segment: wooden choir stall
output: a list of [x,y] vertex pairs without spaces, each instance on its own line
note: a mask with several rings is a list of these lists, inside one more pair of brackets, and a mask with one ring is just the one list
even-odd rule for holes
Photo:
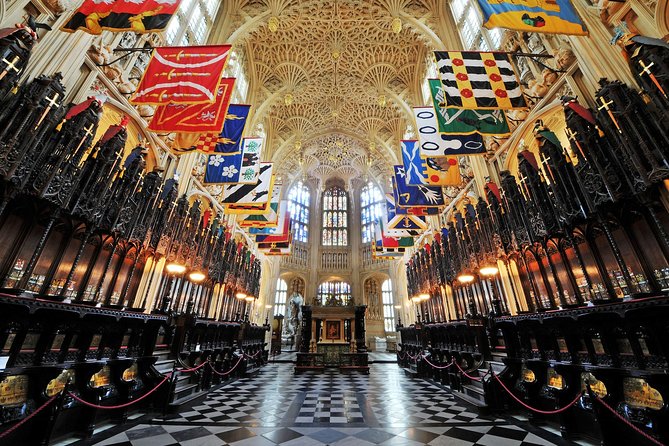
[[[566,124],[567,148],[540,119],[526,136],[536,138],[536,151],[521,147],[517,153],[517,170],[500,170],[497,183],[490,180],[478,202],[466,202],[432,242],[416,252],[407,267],[408,294],[413,297],[419,317],[415,324],[400,328],[401,340],[397,361],[408,373],[443,384],[465,399],[490,411],[519,411],[537,423],[555,424],[566,439],[586,437],[607,445],[656,445],[669,443],[669,392],[667,335],[669,331],[669,202],[669,136],[666,119],[669,103],[645,84],[644,98],[635,87],[602,78],[592,109],[565,95],[555,114]],[[657,62],[669,60],[669,50],[666,46],[640,45],[635,52]],[[563,155],[570,148],[574,159]]]
[[123,423],[133,412],[168,412],[239,376],[255,373],[267,360],[265,337],[267,327],[248,322],[250,303],[234,298],[241,291],[252,300],[259,296],[260,264],[250,253],[250,248],[230,233],[223,215],[212,215],[211,207],[199,198],[180,194],[178,180],[168,175],[149,148],[133,143],[137,127],[126,118],[109,121],[105,102],[93,96],[78,104],[64,102],[66,93],[61,73],[48,73],[19,84],[19,69],[27,64],[34,37],[27,28],[0,32],[0,59],[15,60],[16,71],[0,77],[0,444],[44,445],[66,436],[89,437],[101,422]]

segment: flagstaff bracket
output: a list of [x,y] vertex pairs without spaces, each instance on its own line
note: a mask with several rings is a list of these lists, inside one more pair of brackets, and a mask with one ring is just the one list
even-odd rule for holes
[[554,57],[553,55],[545,54],[538,53],[538,54],[531,53],[513,52],[506,52],[507,55],[518,57],[527,57],[533,59],[538,64],[544,68],[548,69],[556,73],[565,73],[565,70],[559,70],[555,68],[549,66],[537,59],[553,59]]
[[127,57],[136,52],[149,52],[154,50],[154,47],[144,47],[142,48],[116,48],[112,50],[114,53],[118,52],[125,51],[126,53],[119,57],[109,62],[102,64],[95,64],[99,67],[104,67],[112,65],[117,62]]

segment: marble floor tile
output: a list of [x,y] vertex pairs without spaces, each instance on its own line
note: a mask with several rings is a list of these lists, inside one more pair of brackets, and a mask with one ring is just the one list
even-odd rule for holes
[[406,377],[395,363],[372,363],[370,375],[344,374],[329,370],[322,373],[310,372],[294,375],[292,363],[277,362],[268,364],[256,377],[242,379],[211,392],[205,399],[169,417],[144,416],[127,427],[117,427],[96,435],[88,441],[73,443],[78,446],[169,446],[270,445],[303,446],[329,445],[350,446],[383,445],[408,446],[420,445],[477,446],[560,446],[574,444],[561,439],[554,428],[542,429],[528,425],[522,417],[484,415],[469,404],[456,398],[450,391],[425,381]]

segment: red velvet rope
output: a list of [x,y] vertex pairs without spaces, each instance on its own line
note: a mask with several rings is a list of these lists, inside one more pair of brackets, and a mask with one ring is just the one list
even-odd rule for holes
[[242,362],[243,356],[240,356],[239,360],[237,362],[232,368],[225,372],[218,372],[210,362],[210,366],[211,370],[216,374],[220,376],[224,376],[229,374],[234,370],[238,367],[237,366]]
[[246,353],[243,354],[249,358],[254,358],[258,356],[261,352],[262,351],[257,351],[259,352],[254,353],[256,354],[250,355]]
[[453,362],[459,370],[463,375],[471,380],[475,381],[480,382],[491,372],[487,371],[482,377],[475,377],[471,376],[464,371],[458,363],[457,363],[454,358]]
[[492,375],[510,396],[516,401],[527,409],[537,413],[548,415],[558,414],[567,410],[581,398],[583,391],[579,392],[576,396],[574,400],[567,405],[559,409],[548,411],[537,409],[532,407],[528,405],[511,392],[508,388],[494,372]]
[[166,375],[163,380],[157,385],[152,389],[140,397],[135,400],[120,405],[112,406],[103,406],[94,404],[86,401],[80,398],[72,392],[68,392],[69,396],[70,396],[77,401],[87,406],[98,409],[110,410],[113,409],[118,409],[130,406],[139,402],[147,397],[153,393],[163,384],[171,377]]
[[199,365],[193,368],[189,369],[177,369],[176,371],[183,373],[188,373],[196,371],[203,367],[207,364],[207,360]]
[[48,400],[41,406],[34,411],[28,416],[16,424],[0,434],[0,439],[10,434],[29,420],[35,416],[54,401],[58,396],[58,394],[52,397]]
[[[552,415],[561,413],[567,410],[572,406],[580,399],[584,392],[580,391],[570,403],[563,407],[558,409],[549,411],[537,409],[530,406],[516,396],[502,381],[493,371],[492,375],[506,392],[517,402],[527,409],[534,412],[547,415]],[[595,399],[619,419],[635,431],[651,442],[658,446],[666,446],[666,445],[637,427],[620,414],[603,400],[595,395]],[[480,381],[491,372],[489,371],[480,378],[476,378],[469,375],[462,369],[458,363],[454,360],[447,366],[438,366],[430,362],[425,355],[421,357],[431,366],[440,369],[450,368],[454,363],[461,373],[468,378],[476,381]],[[414,359],[407,354],[410,358]]]
[[434,368],[439,369],[446,369],[452,366],[454,363],[452,362],[445,366],[440,366],[436,365],[429,361],[430,360],[426,357],[428,356],[422,356],[422,359],[426,361],[428,364]]
[[618,413],[616,410],[611,407],[604,401],[595,395],[595,399],[618,418],[635,431],[653,443],[659,446],[665,446],[665,444],[659,441],[645,432],[640,429]]

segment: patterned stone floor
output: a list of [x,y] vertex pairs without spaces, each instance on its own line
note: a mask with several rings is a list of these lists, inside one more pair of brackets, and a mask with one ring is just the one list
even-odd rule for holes
[[205,401],[168,418],[142,418],[134,425],[113,428],[94,436],[92,440],[75,444],[105,446],[137,446],[292,445],[401,445],[502,446],[571,445],[556,435],[513,418],[495,418],[479,414],[474,407],[454,398],[448,391],[423,381],[410,379],[394,364],[372,364],[370,375],[344,374],[336,372],[293,374],[292,364],[278,363],[266,366],[256,378],[240,380],[229,387],[212,392]]

